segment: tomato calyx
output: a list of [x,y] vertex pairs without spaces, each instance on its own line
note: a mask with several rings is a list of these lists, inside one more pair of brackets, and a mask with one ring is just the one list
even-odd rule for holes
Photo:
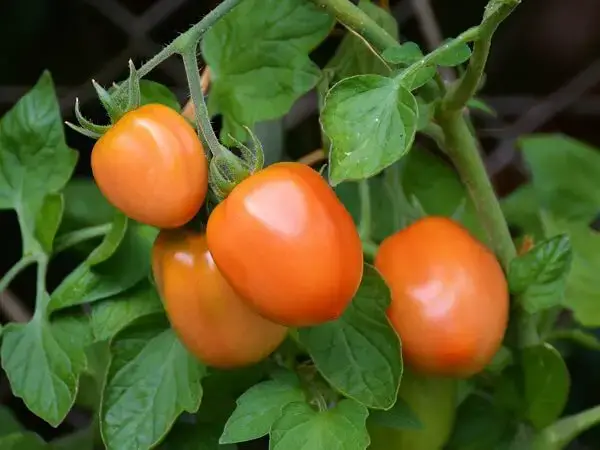
[[74,130],[84,135],[93,139],[98,139],[109,130],[112,125],[128,112],[139,107],[141,103],[141,96],[140,79],[133,61],[129,59],[129,75],[128,79],[123,86],[115,84],[111,89],[107,90],[94,80],[91,81],[100,101],[105,109],[110,119],[110,124],[106,125],[98,125],[85,118],[81,112],[80,107],[79,99],[76,97],[75,108],[75,115],[78,125],[67,122],[64,123]]
[[252,142],[252,149],[247,146],[243,143],[230,136],[230,137],[237,145],[240,152],[240,156],[235,155],[232,151],[222,146],[221,151],[211,159],[210,164],[209,184],[214,195],[218,202],[224,200],[235,187],[242,181],[263,168],[264,164],[264,151],[262,145],[254,133],[249,128],[244,127],[251,138]]

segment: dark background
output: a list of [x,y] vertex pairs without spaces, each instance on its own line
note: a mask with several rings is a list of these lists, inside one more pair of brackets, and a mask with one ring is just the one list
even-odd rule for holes
[[[499,113],[497,118],[477,114],[476,121],[484,148],[487,166],[500,196],[509,193],[525,179],[526,174],[514,146],[514,139],[521,134],[537,131],[562,132],[600,147],[600,0],[523,0],[523,4],[501,27],[494,42],[482,95]],[[64,120],[72,120],[74,99],[79,96],[85,116],[97,122],[106,121],[89,81],[93,78],[105,86],[126,76],[127,60],[132,57],[138,65],[218,4],[218,0],[1,0],[0,5],[0,115],[7,111],[36,81],[44,69],[50,69],[57,88]],[[599,403],[600,357],[587,351],[576,350],[567,357],[574,385],[567,413]],[[314,97],[309,95],[298,104],[283,122],[291,155],[297,157],[316,148],[318,139]],[[454,36],[479,22],[486,0],[431,0],[443,38]],[[391,1],[392,12],[399,21],[402,38],[416,41],[426,48],[436,36],[423,20],[422,0]],[[49,437],[80,426],[87,418],[75,411],[57,432],[29,414],[19,400],[12,398],[6,378],[0,372],[0,402],[8,403],[25,423]],[[1,212],[0,217],[1,242],[0,273],[4,272],[21,254],[18,227],[12,212]],[[180,62],[173,58],[148,77],[171,87],[183,102],[187,96],[185,76]],[[94,142],[67,129],[68,144],[81,152],[76,175],[90,176],[89,155]],[[35,279],[29,271],[18,279],[10,294],[22,304],[26,311],[31,311]],[[340,37],[333,36],[313,54],[316,62],[324,63],[334,50]],[[600,433],[591,431],[571,448],[598,448],[593,442],[600,442]],[[50,276],[57,280],[69,269],[69,260],[59,260],[59,266]],[[2,322],[7,320],[6,311],[0,311]]]

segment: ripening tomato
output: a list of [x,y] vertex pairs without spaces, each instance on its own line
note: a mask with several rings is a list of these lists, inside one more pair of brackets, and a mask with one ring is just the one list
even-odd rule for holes
[[256,363],[266,357],[279,346],[286,336],[287,328],[266,320],[251,309],[232,289],[220,273],[215,264],[207,247],[205,235],[180,229],[181,230],[163,230],[156,239],[153,249],[152,262],[154,276],[169,319],[172,326],[185,346],[205,364],[220,368],[234,368]]
[[180,226],[192,219],[199,210],[204,201],[208,185],[208,166],[203,147],[191,125],[176,111],[160,104],[150,104],[128,112],[111,127],[97,142],[92,151],[91,162],[94,178],[104,196],[117,208],[136,221],[160,228],[172,228]]
[[266,318],[288,326],[309,326],[338,318],[352,299],[360,284],[363,271],[363,256],[361,242],[352,218],[334,192],[318,172],[300,163],[276,163],[254,174],[237,185],[225,200],[216,207],[208,220],[207,231],[208,246],[220,270],[235,290]]
[[456,415],[458,384],[456,379],[444,377],[424,376],[405,369],[402,379],[398,396],[409,408],[419,421],[421,427],[412,429],[395,429],[372,423],[368,427],[371,440],[370,450],[441,450],[447,442],[452,431]]
[[428,217],[420,220],[384,240],[376,256],[375,265],[386,281],[391,290],[392,302],[388,310],[389,319],[402,339],[403,356],[409,365],[424,373],[467,377],[481,371],[490,361],[501,345],[508,321],[509,297],[507,282],[502,269],[493,253],[473,237],[458,223],[443,217]]

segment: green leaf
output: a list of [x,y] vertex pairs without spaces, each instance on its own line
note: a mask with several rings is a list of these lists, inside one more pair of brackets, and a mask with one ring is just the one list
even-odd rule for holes
[[400,46],[387,48],[382,54],[382,57],[391,64],[398,64],[409,65],[423,58],[423,54],[418,44],[414,42],[406,42]]
[[317,450],[343,449],[348,450],[363,450],[367,448],[370,441],[366,426],[366,421],[368,414],[367,408],[351,400],[346,399],[338,403],[336,407],[324,412],[316,412],[306,403],[293,403],[286,406],[280,418],[274,425],[271,431],[270,450],[300,450],[304,449]]
[[140,79],[141,101],[141,105],[158,103],[169,107],[179,112],[181,111],[181,106],[177,97],[170,89],[162,84],[150,80]]
[[[339,81],[349,76],[364,74],[370,74],[389,75],[391,71],[389,66],[385,64],[373,49],[368,46],[363,39],[349,31],[342,40],[333,57],[325,68],[331,70],[336,74],[332,81]],[[398,25],[394,17],[386,10],[367,0],[361,0],[357,6],[386,31],[395,38],[398,39]]]
[[[63,222],[60,227],[64,231],[69,231],[91,226],[104,224],[112,222],[117,211],[105,198],[92,179],[82,178],[74,178],[66,186],[63,192],[65,200],[65,206]],[[89,207],[93,204],[93,208]]]
[[202,53],[206,62],[211,67],[212,81],[208,104],[211,114],[222,114],[224,122],[221,137],[225,143],[231,143],[228,134],[241,141],[245,140],[246,134],[242,126],[252,127],[256,122],[278,118],[286,114],[298,98],[316,86],[320,76],[320,69],[309,59],[309,53],[329,34],[334,22],[333,17],[310,2],[302,0],[246,0],[212,27],[204,36],[202,43]]
[[27,432],[23,433],[20,432],[0,437],[0,448],[3,450],[43,450],[48,448],[46,443],[36,434],[32,432]]
[[413,67],[410,70],[406,70],[400,73],[397,77],[397,82],[408,90],[413,91],[429,82],[436,74],[436,66],[431,63],[424,63],[424,64]]
[[2,365],[9,379],[14,395],[22,399],[28,408],[35,414],[53,426],[59,426],[74,403],[80,370],[85,366],[85,360],[81,360],[81,353],[71,352],[72,348],[54,335],[52,327],[42,318],[37,316],[27,324],[11,324],[5,328],[1,351]]
[[54,240],[62,219],[64,204],[63,196],[60,194],[48,194],[45,198],[41,207],[37,214],[35,228],[35,238],[40,245],[43,252],[47,255],[51,255]]
[[23,426],[15,417],[12,412],[8,407],[4,405],[0,405],[0,438],[11,434],[20,432],[24,430]]
[[213,425],[191,423],[187,423],[180,421],[173,428],[163,443],[158,448],[161,450],[236,450],[237,446],[233,444],[229,444],[223,445],[219,444],[220,427]]
[[305,396],[300,386],[287,383],[279,381],[266,381],[252,387],[237,400],[237,407],[227,422],[219,442],[223,444],[243,442],[260,438],[268,434],[272,426],[280,417],[284,407],[291,403],[305,401]]
[[150,271],[151,249],[158,230],[147,226],[130,221],[128,226],[121,219],[117,219],[103,241],[88,257],[83,263],[67,276],[52,294],[49,307],[53,311],[79,304],[92,302],[108,298],[121,293],[131,288],[148,275]]
[[600,273],[600,234],[592,230],[584,223],[573,222],[558,218],[550,214],[543,214],[542,219],[549,236],[553,236],[564,233],[568,234],[571,243],[573,254],[571,268],[567,280],[567,285],[565,295],[564,306],[572,310],[577,321],[585,327],[594,327],[600,325],[600,311],[598,307],[598,289],[600,285],[598,279],[598,273]]
[[44,72],[33,89],[23,96],[9,112],[4,115],[0,121],[0,209],[13,209],[17,212],[23,238],[23,254],[34,254],[42,251],[35,239],[36,233],[36,220],[48,194],[58,193],[65,185],[73,172],[77,159],[77,154],[66,145],[59,107],[50,73]]
[[535,188],[530,182],[522,185],[508,196],[501,199],[501,206],[507,221],[511,226],[515,226],[519,228],[520,234],[528,234],[537,240],[543,239],[545,235],[540,215],[540,205]]
[[471,53],[470,47],[465,42],[457,42],[453,39],[449,39],[439,47],[433,59],[434,63],[440,66],[451,67],[457,66],[469,60]]
[[598,181],[600,177],[600,155],[597,149],[567,136],[557,135],[534,135],[520,139],[520,145],[527,164],[532,173],[532,182],[541,205],[558,217],[588,221],[596,216],[600,207],[600,185]]
[[360,75],[344,79],[335,85],[328,93],[320,119],[324,131],[332,143],[329,162],[330,181],[333,186],[347,180],[357,180],[371,177],[400,159],[412,146],[416,131],[418,106],[414,97],[410,92],[391,79],[376,75]]
[[107,449],[148,449],[160,441],[167,433],[179,415],[184,411],[192,413],[198,410],[202,395],[200,381],[205,372],[204,367],[187,352],[168,325],[163,315],[154,315],[139,319],[119,333],[111,343],[112,358],[103,395],[100,415],[102,436]]
[[361,285],[353,300],[340,319],[317,326],[299,329],[299,338],[312,358],[318,370],[331,385],[346,396],[374,409],[390,409],[396,401],[403,368],[399,338],[389,323],[386,313],[390,300],[390,291],[376,269],[366,264]]
[[93,340],[90,323],[88,315],[84,313],[74,315],[65,315],[53,319],[50,323],[53,335],[56,340],[69,356],[75,369],[76,373],[80,373],[87,368],[86,346],[92,344]]
[[115,336],[117,333],[138,318],[163,311],[163,306],[156,290],[147,280],[143,280],[131,289],[103,301],[95,303],[92,308],[91,320],[93,332],[96,340],[108,340]]
[[495,405],[489,400],[478,395],[471,395],[459,407],[452,434],[447,445],[447,450],[482,450],[497,449],[500,444],[513,435],[516,430],[516,426],[510,414]]
[[526,409],[526,416],[533,426],[539,430],[551,424],[560,416],[567,402],[570,385],[570,379],[568,369],[559,352],[548,343],[523,349],[522,356]]
[[403,399],[398,398],[394,406],[390,409],[386,411],[380,410],[374,410],[370,412],[367,423],[379,426],[389,428],[401,430],[406,429],[423,429],[423,424],[410,407]]
[[527,312],[532,314],[561,304],[564,296],[567,276],[571,265],[572,253],[568,235],[561,234],[545,241],[535,246],[528,252],[512,260],[509,268],[508,277],[511,292],[519,295],[519,300]]

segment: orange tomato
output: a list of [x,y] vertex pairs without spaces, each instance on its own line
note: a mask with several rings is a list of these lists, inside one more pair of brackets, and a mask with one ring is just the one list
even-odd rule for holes
[[171,325],[185,346],[205,364],[220,368],[235,368],[255,363],[265,358],[279,346],[286,336],[287,328],[269,321],[254,312],[232,289],[219,272],[207,247],[205,235],[185,230],[163,230],[156,239],[153,249],[153,273]]
[[490,361],[501,345],[508,321],[509,305],[509,296],[507,284],[503,271],[493,253],[473,237],[459,224],[447,218],[439,217],[428,217],[418,221],[384,240],[376,256],[375,265],[386,281],[391,290],[392,302],[388,310],[388,315],[393,326],[401,338],[404,360],[416,370],[429,374],[466,377],[481,371]]
[[310,326],[338,318],[356,293],[361,281],[363,269],[363,256],[361,242],[352,218],[325,180],[314,170],[300,163],[276,163],[242,181],[213,211],[208,221],[207,230],[208,245],[220,270],[235,290],[266,318],[288,326]]
[[91,162],[94,178],[104,196],[117,208],[136,221],[161,228],[172,228],[180,226],[192,219],[199,210],[204,201],[208,185],[208,166],[203,147],[191,125],[176,111],[160,104],[150,104],[128,112],[109,129],[97,142],[92,151]]

